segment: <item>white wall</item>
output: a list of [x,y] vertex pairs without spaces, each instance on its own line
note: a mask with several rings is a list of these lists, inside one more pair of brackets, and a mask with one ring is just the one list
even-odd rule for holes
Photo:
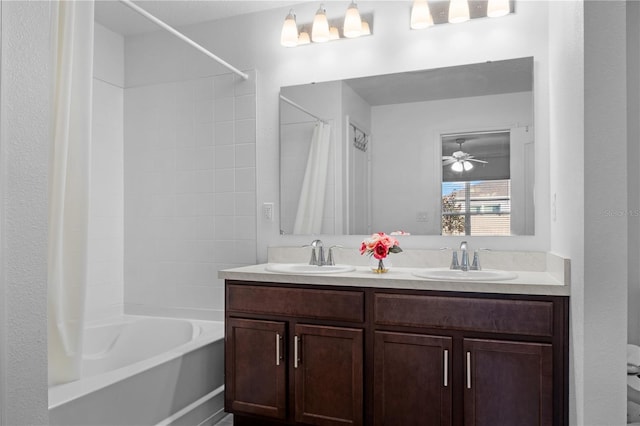
[[245,82],[230,74],[131,87],[125,90],[125,139],[124,158],[125,218],[125,313],[189,317],[216,320],[223,320],[224,298],[223,282],[217,278],[217,270],[254,263],[256,258],[255,157],[255,132],[256,112],[255,73],[251,72],[251,78]]
[[585,108],[584,113],[584,224],[584,411],[585,421],[594,424],[623,424],[626,420],[626,376],[622,366],[626,363],[628,269],[626,252],[628,247],[627,216],[627,172],[626,161],[627,143],[626,6],[625,2],[589,1],[584,5],[584,58],[585,62],[584,83]]
[[[385,197],[373,196],[373,228],[387,232],[402,230],[414,234],[427,234],[436,235],[441,232],[440,220],[441,178],[441,134],[504,129],[530,125],[532,100],[530,93],[507,94],[379,106],[372,109],[372,134],[374,138],[371,144],[372,156],[372,187]],[[416,222],[417,212],[428,212],[428,222]],[[406,200],[411,200],[410,208],[406,208]],[[375,173],[380,170],[389,171],[386,173]]]
[[94,62],[91,167],[91,183],[90,196],[88,256],[88,277],[85,310],[85,320],[94,321],[122,314],[124,302],[123,258],[124,254],[123,216],[124,202],[123,177],[123,160],[124,38],[96,23],[94,27]]
[[640,345],[640,296],[640,213],[640,185],[640,170],[637,166],[640,162],[640,23],[640,2],[628,2],[627,7],[627,31],[628,37],[627,56],[627,95],[628,153],[627,171],[628,181],[628,210],[632,212],[628,217],[628,231],[629,235],[628,248],[628,265],[629,295],[628,299],[629,319],[628,339],[630,343]]
[[43,425],[48,423],[47,384],[47,184],[49,140],[50,77],[49,6],[47,2],[4,2],[0,3],[1,24],[0,137],[0,192],[2,203],[0,210],[0,260],[0,405],[0,425]]

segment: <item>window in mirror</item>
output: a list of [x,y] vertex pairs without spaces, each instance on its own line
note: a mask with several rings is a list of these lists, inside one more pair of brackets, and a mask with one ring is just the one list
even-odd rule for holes
[[511,189],[510,130],[500,131],[442,135],[442,201],[441,222],[443,235],[511,235]]

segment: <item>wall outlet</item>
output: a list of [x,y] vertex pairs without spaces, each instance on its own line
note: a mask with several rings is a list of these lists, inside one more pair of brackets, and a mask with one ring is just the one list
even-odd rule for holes
[[274,204],[271,202],[265,202],[262,207],[263,215],[264,219],[271,221],[273,221],[274,209]]
[[428,213],[426,212],[418,212],[416,216],[416,221],[419,222],[428,222]]

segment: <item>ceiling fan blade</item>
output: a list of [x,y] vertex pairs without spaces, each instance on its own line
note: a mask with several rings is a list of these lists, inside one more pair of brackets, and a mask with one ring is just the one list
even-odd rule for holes
[[470,157],[466,159],[468,160],[466,161],[472,161],[481,163],[486,164],[488,164],[488,162],[483,160],[475,159]]
[[455,163],[457,160],[453,158],[445,159],[443,157],[443,166],[446,166]]

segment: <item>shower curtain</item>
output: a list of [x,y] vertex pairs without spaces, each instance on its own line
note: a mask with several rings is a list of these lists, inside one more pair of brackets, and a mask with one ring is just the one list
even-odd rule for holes
[[85,291],[87,276],[87,256],[90,174],[91,119],[92,94],[94,6],[93,1],[51,1],[52,39],[52,142],[50,149],[49,177],[48,302],[48,341],[49,385],[71,381],[80,377]]
[[317,121],[314,128],[304,177],[294,225],[294,234],[317,234],[321,233],[322,227],[329,160],[331,127],[329,124]]

